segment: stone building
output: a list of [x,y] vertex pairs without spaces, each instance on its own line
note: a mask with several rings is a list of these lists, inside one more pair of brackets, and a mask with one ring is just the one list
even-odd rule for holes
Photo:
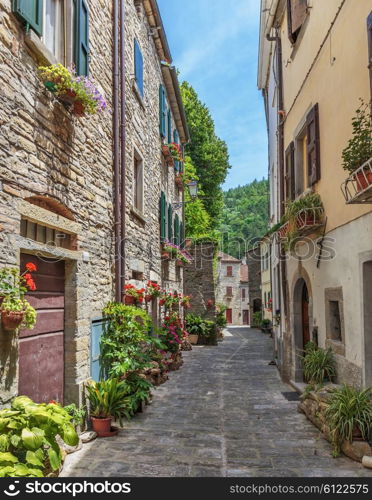
[[[258,85],[263,92],[268,121],[271,209],[270,220],[281,227],[271,236],[273,307],[278,320],[274,330],[279,364],[283,378],[303,382],[302,348],[310,339],[323,348],[331,347],[336,361],[337,382],[369,387],[372,383],[372,319],[371,298],[372,240],[371,236],[372,160],[367,158],[351,173],[344,170],[342,153],[352,135],[352,120],[362,99],[368,104],[372,95],[372,15],[370,2],[306,0],[262,0]],[[280,223],[288,202],[303,202],[308,194],[319,195],[322,203],[314,218],[311,209],[298,214],[296,221],[297,243],[290,253],[285,245],[287,228]]]
[[271,256],[270,249],[271,251],[270,238],[265,237],[260,240],[261,252],[261,287],[262,309],[262,313],[263,319],[272,321],[273,317],[272,304],[271,279]]
[[[19,393],[26,394],[38,401],[54,399],[64,402],[80,402],[82,383],[91,377],[102,325],[102,309],[109,300],[121,299],[124,281],[132,280],[142,286],[150,278],[168,289],[182,291],[183,272],[172,262],[161,263],[161,240],[166,237],[181,244],[183,237],[183,205],[173,205],[182,200],[182,190],[175,185],[175,176],[183,169],[180,161],[169,167],[162,153],[162,144],[172,142],[184,143],[189,139],[175,70],[171,65],[171,58],[156,0],[124,1],[125,12],[114,10],[120,4],[106,0],[15,0],[0,0],[0,127],[0,267],[19,266],[22,272],[26,262],[34,262],[38,268],[35,277],[37,291],[29,294],[29,300],[39,312],[35,330],[11,334],[0,329],[0,406]],[[89,76],[106,98],[109,110],[96,115],[79,117],[44,87],[39,77],[38,66],[59,63],[68,66],[75,63],[77,74]],[[152,313],[157,317],[159,308],[155,302]]]
[[246,267],[241,260],[235,258],[222,252],[218,252],[218,259],[217,281],[216,292],[216,303],[226,305],[226,317],[228,324],[238,325],[249,324],[249,299],[247,282],[248,278],[248,274],[246,271]]
[[261,248],[259,244],[247,252],[247,258],[246,260],[248,268],[248,275],[249,297],[249,310],[250,322],[251,326],[257,326],[256,322],[257,313],[262,313],[262,304],[261,281]]

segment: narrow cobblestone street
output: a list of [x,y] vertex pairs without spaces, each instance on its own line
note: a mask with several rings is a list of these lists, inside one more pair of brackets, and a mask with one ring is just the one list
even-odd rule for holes
[[127,424],[117,437],[95,440],[80,451],[67,457],[63,476],[228,476],[233,477],[286,476],[293,477],[324,476],[370,476],[372,472],[343,456],[333,460],[329,443],[319,436],[317,429],[301,414],[296,411],[297,402],[287,400],[282,393],[294,391],[280,381],[276,367],[268,365],[272,357],[272,340],[260,331],[243,328],[230,328],[230,334],[218,347],[195,347],[193,351],[184,353],[184,364],[180,371],[171,373],[169,381],[154,392],[153,402],[145,411]]

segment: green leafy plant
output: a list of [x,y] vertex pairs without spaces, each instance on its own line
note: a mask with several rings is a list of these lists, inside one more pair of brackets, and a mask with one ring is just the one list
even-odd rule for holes
[[77,446],[79,439],[71,422],[71,416],[59,405],[55,403],[43,404],[36,404],[29,398],[25,396],[19,396],[13,400],[10,409],[0,410],[0,477],[42,477],[58,470],[61,464],[62,457],[60,448],[55,438],[58,434],[65,443],[71,446]]
[[72,422],[74,426],[81,426],[84,424],[86,415],[86,407],[78,408],[75,403],[72,403],[72,404],[64,406],[64,410],[72,417]]
[[190,334],[194,334],[199,336],[199,342],[202,342],[206,344],[213,345],[217,343],[217,330],[215,321],[207,320],[198,315],[189,313],[191,314],[187,314],[185,321],[185,325],[186,331]]
[[261,327],[267,329],[265,328],[270,328],[271,326],[271,321],[268,319],[263,319],[261,323]]
[[287,250],[294,250],[298,239],[301,234],[299,227],[299,216],[304,217],[307,221],[312,220],[314,224],[320,222],[323,216],[323,205],[319,194],[315,193],[309,193],[293,201],[287,203],[285,214],[282,220],[283,222],[288,224],[288,228],[285,236],[284,247]]
[[253,326],[258,328],[261,327],[262,321],[262,312],[260,311],[255,311],[257,312],[253,313]]
[[109,378],[109,379],[97,382],[91,382],[86,385],[86,391],[90,404],[90,415],[99,418],[106,418],[110,417],[119,421],[121,426],[123,425],[123,416],[128,416],[128,406],[126,398],[131,393],[127,383],[116,378]]
[[342,444],[344,440],[351,442],[353,439],[353,434],[359,431],[363,439],[368,440],[372,429],[372,388],[368,388],[363,391],[345,384],[342,388],[336,389],[331,394],[325,414],[331,431],[334,457],[338,455]]
[[227,322],[226,315],[227,306],[223,304],[217,304],[216,309],[216,325],[220,328],[224,328],[227,326]]
[[372,157],[372,120],[370,110],[370,103],[365,103],[364,99],[360,99],[360,107],[356,110],[356,114],[352,119],[352,137],[349,141],[347,147],[342,151],[343,168],[350,173],[352,173],[359,168]]
[[334,357],[331,349],[329,348],[326,350],[308,344],[303,356],[304,372],[304,377],[307,382],[315,384],[322,384],[327,377],[331,381],[336,374]]
[[27,300],[11,296],[6,297],[1,306],[1,312],[23,312],[23,318],[22,322],[19,327],[22,328],[33,329],[36,323],[37,315],[36,310],[31,306]]

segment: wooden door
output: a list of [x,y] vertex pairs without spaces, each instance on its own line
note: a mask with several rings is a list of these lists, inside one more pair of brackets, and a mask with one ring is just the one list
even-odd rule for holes
[[33,262],[37,267],[37,271],[32,274],[36,285],[36,291],[28,293],[26,297],[37,312],[37,321],[34,330],[21,330],[19,337],[19,394],[28,396],[38,403],[47,402],[53,399],[63,404],[64,392],[64,310],[65,268],[64,261],[56,261],[51,259],[41,258],[31,255],[21,254],[21,271],[24,271],[26,262]]
[[232,309],[226,309],[226,319],[228,324],[232,324]]
[[309,299],[308,290],[306,285],[305,282],[303,286],[302,297],[302,320],[303,342],[304,348],[309,341],[310,343],[309,315]]
[[243,323],[244,325],[248,325],[249,323],[249,310],[243,310]]

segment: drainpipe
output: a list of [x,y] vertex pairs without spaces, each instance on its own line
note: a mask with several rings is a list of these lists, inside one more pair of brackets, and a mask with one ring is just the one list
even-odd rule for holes
[[113,109],[113,147],[114,151],[113,156],[113,188],[114,210],[115,266],[115,301],[121,302],[121,283],[120,234],[120,224],[121,220],[120,207],[120,164],[119,151],[120,147],[119,138],[119,7],[118,0],[114,0],[113,21]]
[[126,108],[125,85],[126,70],[125,65],[125,0],[121,0],[120,5],[120,93],[121,119],[120,135],[121,155],[121,226],[121,240],[120,251],[121,269],[120,292],[122,295],[125,284],[126,262],[126,248],[125,244],[126,230]]

